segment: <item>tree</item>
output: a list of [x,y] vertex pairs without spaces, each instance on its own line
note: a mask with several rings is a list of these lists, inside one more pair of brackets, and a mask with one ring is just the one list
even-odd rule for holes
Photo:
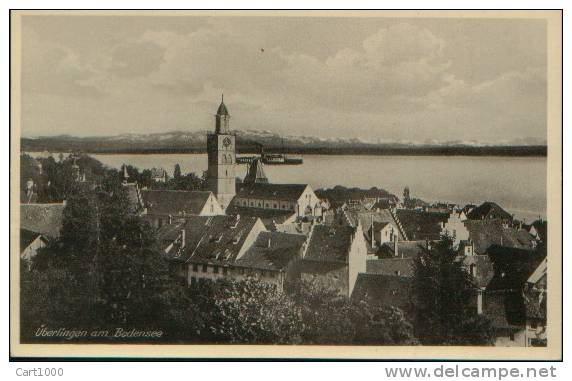
[[303,326],[299,309],[291,299],[272,285],[251,279],[238,282],[219,282],[215,299],[215,311],[219,318],[212,327],[213,333],[227,342],[234,343],[283,344],[288,343],[300,343],[300,335]]
[[452,238],[444,236],[430,249],[424,249],[414,262],[413,299],[412,305],[416,335],[423,345],[488,345],[492,344],[493,337],[490,323],[488,319],[478,314],[475,302],[477,289],[471,276],[463,267],[452,247]]
[[179,164],[175,164],[174,171],[174,179],[178,180],[181,176],[181,169]]
[[396,344],[405,345],[416,344],[412,325],[408,320],[404,312],[396,308],[371,305],[363,301],[353,302],[346,297],[340,295],[334,290],[322,287],[312,282],[303,282],[301,286],[295,295],[296,303],[300,308],[304,329],[302,333],[302,342],[310,344],[365,344],[388,345]]

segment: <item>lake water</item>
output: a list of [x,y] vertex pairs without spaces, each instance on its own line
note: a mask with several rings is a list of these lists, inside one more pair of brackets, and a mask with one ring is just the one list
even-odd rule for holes
[[[304,155],[304,165],[265,166],[264,169],[270,181],[276,183],[308,183],[315,189],[339,185],[367,188],[375,186],[385,189],[401,197],[404,187],[409,186],[412,196],[428,201],[448,201],[461,204],[470,203],[480,203],[487,200],[496,202],[518,217],[530,221],[546,214],[546,157],[525,157],[397,156]],[[180,164],[183,173],[194,172],[200,175],[207,167],[207,154],[94,154],[93,156],[109,167],[119,168],[124,163],[143,169],[160,166],[172,174],[175,164]],[[247,165],[240,165],[236,176],[244,177],[247,169]]]

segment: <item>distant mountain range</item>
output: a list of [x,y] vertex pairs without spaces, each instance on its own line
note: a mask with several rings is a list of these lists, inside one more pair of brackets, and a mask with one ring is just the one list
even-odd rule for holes
[[[481,143],[472,141],[453,141],[441,142],[437,141],[415,142],[398,141],[388,142],[379,141],[375,142],[357,138],[323,138],[312,136],[281,136],[273,132],[267,131],[244,130],[235,132],[237,136],[237,149],[239,153],[258,153],[263,146],[266,151],[302,154],[368,154],[391,155],[487,155],[546,156],[546,142],[535,139],[522,139],[511,142]],[[114,136],[88,137],[77,137],[66,135],[43,137],[22,137],[20,150],[30,152],[44,151],[57,152],[83,151],[89,153],[197,153],[206,152],[206,139],[207,131],[186,132],[173,131],[172,132],[145,134],[122,134]]]

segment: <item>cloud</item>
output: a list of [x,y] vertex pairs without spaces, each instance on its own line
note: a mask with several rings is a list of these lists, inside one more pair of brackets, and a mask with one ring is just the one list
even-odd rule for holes
[[[546,137],[546,67],[527,67],[524,61],[521,68],[487,73],[486,80],[477,80],[458,69],[459,57],[455,57],[452,37],[416,23],[380,23],[352,42],[315,53],[303,39],[286,47],[290,35],[287,23],[267,32],[273,34],[271,39],[265,35],[264,23],[225,18],[223,24],[211,20],[191,29],[155,28],[121,37],[110,39],[103,49],[75,49],[32,33],[25,38],[23,75],[25,94],[42,94],[94,99],[105,95],[106,101],[86,102],[84,111],[73,112],[77,124],[84,123],[81,114],[93,116],[92,126],[103,125],[118,131],[127,126],[134,131],[186,128],[208,128],[222,90],[233,117],[233,127],[266,129],[304,135],[372,137],[383,140],[478,140],[513,139],[531,137],[541,139]],[[52,107],[50,122],[60,118],[71,126],[70,114],[55,115],[68,107]],[[321,38],[308,30],[308,40]],[[47,109],[28,104],[29,111]],[[29,97],[38,102],[42,97]]]
[[103,96],[104,92],[94,81],[97,76],[97,72],[90,64],[85,62],[75,53],[67,47],[49,41],[41,40],[37,34],[31,30],[24,34],[27,38],[22,50],[22,90],[24,94],[33,93],[38,93],[90,98]]

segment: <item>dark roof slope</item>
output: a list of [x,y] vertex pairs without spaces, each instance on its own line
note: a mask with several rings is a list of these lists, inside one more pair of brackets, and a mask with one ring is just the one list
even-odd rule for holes
[[236,266],[240,266],[268,270],[283,270],[291,260],[301,255],[302,248],[306,240],[304,235],[270,232],[261,232],[258,236],[255,242],[235,263]]
[[224,105],[224,101],[223,103],[222,101],[217,110],[217,115],[229,115],[229,113],[225,104]]
[[41,234],[36,232],[33,232],[29,230],[25,229],[20,229],[20,252],[22,252],[35,240],[39,237],[41,236]]
[[409,308],[410,298],[411,279],[399,276],[375,274],[366,274],[360,273],[358,277],[351,297],[353,301],[365,301],[369,304],[380,306],[390,306],[400,308],[405,310]]
[[208,191],[191,191],[169,190],[144,190],[141,193],[145,206],[149,214],[164,215],[198,215],[204,207],[211,193]]
[[366,272],[369,274],[394,275],[398,275],[404,277],[412,277],[414,273],[414,258],[383,258],[385,259],[369,260],[366,261]]
[[268,229],[274,229],[276,224],[281,224],[295,215],[295,212],[291,210],[271,209],[256,208],[242,207],[238,206],[234,203],[230,203],[232,204],[227,208],[226,213],[229,215],[239,215],[242,217],[259,217]]
[[439,240],[441,235],[441,223],[445,223],[448,219],[449,215],[446,213],[428,212],[406,209],[397,209],[396,214],[404,229],[409,240]]
[[468,219],[474,220],[491,219],[512,220],[512,215],[506,211],[501,207],[497,204],[493,202],[484,202],[484,203],[473,209],[467,216]]
[[491,245],[487,251],[489,257],[493,265],[494,274],[486,289],[491,290],[522,290],[529,277],[536,269],[543,259],[534,251],[504,247],[496,245]]
[[51,237],[58,237],[63,223],[63,213],[65,206],[63,203],[55,203],[53,204],[20,204],[20,228],[26,229],[35,232]]
[[308,246],[304,259],[307,260],[325,262],[347,263],[348,259],[348,254],[354,232],[354,229],[348,226],[332,225],[315,225],[310,235]]
[[491,245],[495,244],[501,246],[523,249],[531,249],[533,246],[533,238],[529,233],[524,230],[519,230],[509,227],[505,227],[500,220],[466,220],[464,224],[469,232],[469,238],[473,241],[475,249],[475,253],[480,254],[484,254]]
[[306,184],[280,184],[260,183],[256,183],[251,185],[244,185],[240,187],[237,193],[237,197],[242,198],[249,198],[273,200],[290,201],[294,202],[298,200],[308,185]]

